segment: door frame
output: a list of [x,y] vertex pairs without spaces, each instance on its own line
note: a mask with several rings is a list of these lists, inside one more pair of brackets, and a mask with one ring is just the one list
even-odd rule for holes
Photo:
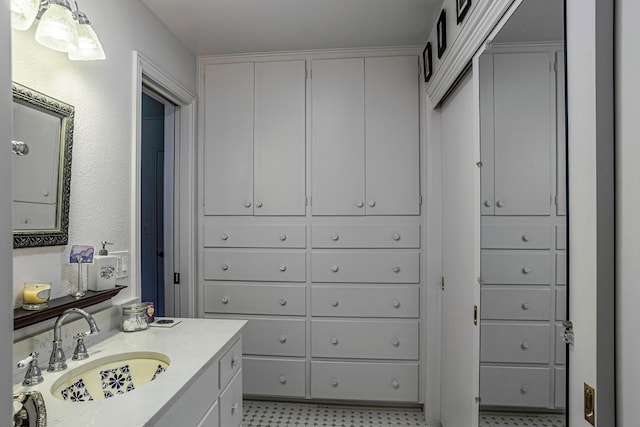
[[[131,206],[136,207],[132,211],[131,239],[133,243],[131,250],[131,273],[134,278],[136,296],[141,296],[141,269],[139,268],[141,257],[141,229],[140,225],[141,211],[140,177],[142,140],[141,135],[141,103],[143,86],[148,87],[175,105],[173,168],[173,234],[174,238],[173,251],[173,271],[180,274],[180,284],[174,284],[174,291],[170,297],[164,295],[167,302],[173,301],[173,310],[167,306],[166,311],[177,317],[195,317],[196,240],[196,213],[195,190],[196,169],[195,150],[195,108],[196,96],[139,52],[133,51],[134,73],[134,100],[133,137],[136,142],[132,148],[132,187]],[[169,271],[171,264],[165,257],[165,272]]]

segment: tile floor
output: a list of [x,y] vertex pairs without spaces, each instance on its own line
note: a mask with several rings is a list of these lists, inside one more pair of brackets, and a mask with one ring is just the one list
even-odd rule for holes
[[[427,427],[421,411],[413,409],[406,409],[363,407],[354,407],[299,403],[256,401],[245,400],[243,410],[243,427],[402,427]],[[564,416],[546,414],[532,415],[497,413],[481,414],[479,427],[565,427]]]

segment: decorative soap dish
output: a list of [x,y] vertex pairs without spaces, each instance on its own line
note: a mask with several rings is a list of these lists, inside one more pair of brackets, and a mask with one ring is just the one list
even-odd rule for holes
[[180,323],[181,323],[182,320],[178,319],[164,318],[156,318],[155,321],[148,324],[149,328],[150,327],[171,328]]

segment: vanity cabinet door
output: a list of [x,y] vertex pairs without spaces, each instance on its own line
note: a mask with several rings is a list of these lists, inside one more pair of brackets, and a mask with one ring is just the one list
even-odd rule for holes
[[235,376],[224,391],[220,395],[219,399],[220,421],[220,426],[229,427],[240,427],[242,422],[243,403],[242,382],[242,370],[239,370]]
[[206,66],[204,89],[204,183],[205,215],[253,215],[253,149],[254,63],[238,63],[236,64],[218,64]]
[[218,401],[215,401],[213,405],[209,409],[203,418],[198,424],[197,427],[220,427],[219,420],[219,412]]

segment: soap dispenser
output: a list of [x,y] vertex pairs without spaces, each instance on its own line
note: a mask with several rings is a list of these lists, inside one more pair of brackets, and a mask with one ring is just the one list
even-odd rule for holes
[[116,271],[117,257],[109,254],[105,246],[113,244],[104,240],[101,242],[102,248],[94,258],[93,263],[89,265],[88,289],[95,291],[100,291],[115,288],[116,284]]

